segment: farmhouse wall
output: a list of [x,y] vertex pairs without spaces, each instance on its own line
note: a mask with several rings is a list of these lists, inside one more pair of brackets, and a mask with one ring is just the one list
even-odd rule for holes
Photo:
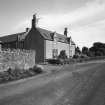
[[70,48],[70,57],[74,57],[72,56],[75,55],[75,45],[71,45]]
[[17,68],[22,69],[28,69],[34,66],[35,64],[35,51],[31,50],[27,51],[29,50],[17,50],[19,49],[15,50],[11,50],[7,49],[9,50],[4,50],[0,51],[0,70],[3,71],[8,69],[9,68],[13,68],[13,69]]
[[54,57],[52,56],[53,54],[52,53],[52,49],[54,49],[53,46],[53,41],[45,40],[45,48],[44,46],[45,50],[45,59],[49,59]]
[[62,50],[65,50],[67,56],[69,59],[69,52],[70,48],[69,50],[69,44],[65,43],[57,42],[58,54],[59,55]]
[[35,60],[36,58],[36,63],[44,62],[44,39],[43,38],[38,31],[34,28],[32,28],[26,37],[24,41],[24,49],[28,50],[32,49],[30,50],[35,50],[36,52],[36,57]]
[[70,50],[69,46],[70,48],[69,44],[60,42],[56,42],[47,40],[45,42],[45,47],[46,45],[45,50],[45,55],[46,53],[45,58],[46,59],[48,59],[53,57],[52,54],[53,56],[52,52],[54,52],[51,50],[56,49],[58,50],[58,56],[62,50],[65,50],[68,57],[70,56],[69,52],[70,54],[69,50]]

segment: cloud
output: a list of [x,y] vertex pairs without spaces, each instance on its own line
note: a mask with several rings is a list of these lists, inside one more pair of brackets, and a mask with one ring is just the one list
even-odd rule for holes
[[[76,43],[82,47],[84,45],[90,46],[94,41],[105,41],[105,30],[105,0],[92,0],[85,3],[85,4],[80,7],[73,10],[69,12],[63,13],[62,12],[58,14],[59,13],[45,14],[39,16],[41,17],[38,23],[38,26],[44,28],[48,29],[49,30],[56,31],[60,33],[62,33],[64,27],[68,27],[71,32],[69,32],[69,36],[70,34],[76,42]],[[31,21],[30,23],[31,18],[29,19],[27,19],[19,23],[19,25],[17,25],[15,29],[18,29],[24,27],[30,26]]]
[[41,16],[44,17],[40,20],[39,25],[39,26],[52,27],[59,27],[65,25],[63,26],[68,25],[66,26],[72,25],[73,28],[78,26],[79,28],[81,25],[85,25],[90,24],[94,22],[105,18],[105,4],[104,0],[96,0],[92,2],[88,2],[83,6],[69,13],[64,14],[60,13],[62,14],[53,14]]
[[105,1],[103,0],[95,0],[91,2],[88,2],[83,6],[67,14],[56,14],[55,16],[53,15],[48,15],[44,16],[43,20],[41,22],[40,20],[40,25],[45,26],[47,27],[45,28],[52,29],[59,29],[57,30],[61,33],[62,32],[61,28],[58,27],[63,27],[68,26],[68,27],[70,30],[69,35],[71,35],[75,41],[77,45],[78,44],[81,47],[85,45],[87,46],[91,46],[95,41],[100,41],[105,42]]
[[20,21],[19,22],[13,29],[13,32],[17,32],[26,31],[24,30],[28,27],[31,27],[31,20],[30,22],[31,18],[30,17],[26,19],[24,19]]
[[74,40],[75,38],[75,42],[81,47],[86,46],[90,47],[94,42],[101,42],[105,43],[105,19],[97,22],[91,23],[93,24],[86,25],[83,27],[79,27],[75,29],[71,30],[71,34],[73,37]]
[[[65,13],[61,14],[63,13],[55,14],[48,14],[40,15],[41,19],[39,21],[38,26],[44,27],[50,29],[50,28],[53,29],[53,28],[55,29],[59,27],[66,26],[70,26],[68,25],[72,26],[72,28],[78,27],[93,23],[94,22],[99,20],[99,21],[103,19],[105,19],[105,1],[103,0],[94,0],[91,2],[85,2],[87,3],[83,6],[79,8],[77,8],[77,9],[64,14]],[[16,30],[17,29],[21,27],[23,27],[27,25],[30,26],[30,21],[31,20],[27,19],[22,21],[16,26]]]

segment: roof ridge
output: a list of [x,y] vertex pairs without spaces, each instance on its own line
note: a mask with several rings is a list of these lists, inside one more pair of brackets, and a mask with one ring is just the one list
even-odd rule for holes
[[59,35],[63,35],[61,36],[68,37],[63,34],[61,34],[55,31],[51,31],[43,28],[38,27],[37,29],[40,29],[46,31],[53,33],[55,32]]
[[[51,31],[41,28],[37,27],[39,28],[36,28],[44,39],[49,40],[53,40],[52,34],[50,34],[55,32],[56,31]],[[56,32],[57,36],[59,41],[67,43],[67,36],[66,36],[62,34],[60,34]]]

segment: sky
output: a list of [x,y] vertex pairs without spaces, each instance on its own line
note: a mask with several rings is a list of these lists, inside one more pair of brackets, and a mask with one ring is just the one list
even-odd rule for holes
[[48,30],[55,31],[58,33],[59,33],[63,34],[65,26],[66,27],[68,27],[68,36],[71,36],[73,41],[81,48],[84,46],[91,47],[94,42],[101,42],[105,43],[105,0],[0,0],[0,36],[8,35],[11,34],[26,31],[24,30],[28,27],[31,27],[31,21],[33,14],[35,14],[36,13],[39,20],[37,24],[37,27],[40,27]]

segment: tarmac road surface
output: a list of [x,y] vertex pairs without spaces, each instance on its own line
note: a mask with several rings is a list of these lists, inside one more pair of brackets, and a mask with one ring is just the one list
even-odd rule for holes
[[53,73],[44,74],[34,77],[23,80],[18,81],[0,85],[0,105],[105,105],[105,62],[103,61],[97,61],[99,62],[84,63],[69,65],[66,66],[62,68],[63,69]]

